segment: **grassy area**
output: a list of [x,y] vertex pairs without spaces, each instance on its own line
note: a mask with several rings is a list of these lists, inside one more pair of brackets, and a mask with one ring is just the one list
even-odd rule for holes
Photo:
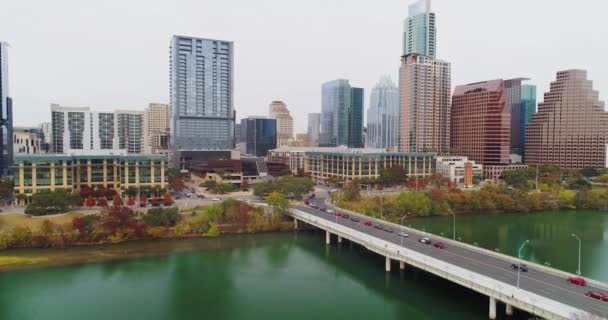
[[28,257],[6,256],[0,256],[0,267],[12,266],[21,265],[30,265],[48,261],[48,258],[44,257]]
[[70,213],[57,215],[34,217],[19,213],[17,214],[6,214],[0,215],[0,232],[5,231],[11,230],[15,226],[26,226],[33,230],[38,229],[43,220],[47,219],[53,223],[59,225],[71,222],[73,218],[78,217],[84,215],[81,213],[74,212]]

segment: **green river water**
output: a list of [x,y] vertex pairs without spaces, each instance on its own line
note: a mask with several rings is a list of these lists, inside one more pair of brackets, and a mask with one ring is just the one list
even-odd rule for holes
[[[268,234],[201,239],[137,242],[105,247],[79,248],[64,250],[13,250],[1,254],[16,256],[60,256],[64,260],[86,256],[89,263],[65,266],[49,266],[0,272],[0,319],[20,320],[43,319],[55,320],[160,319],[316,319],[487,319],[488,301],[486,297],[421,271],[410,268],[404,271],[384,272],[384,259],[348,242],[325,246],[323,232],[301,231],[296,233]],[[457,217],[457,235],[467,242],[477,242],[481,246],[512,254],[520,242],[528,238],[532,241],[525,258],[543,262],[548,261],[555,267],[571,271],[576,269],[577,242],[569,235],[574,231],[583,238],[583,274],[603,281],[608,281],[608,240],[608,213],[599,212],[560,213],[523,215],[477,216]],[[445,218],[408,221],[414,226],[438,233],[451,234],[452,218]],[[100,261],[108,256],[125,258],[120,260]]]

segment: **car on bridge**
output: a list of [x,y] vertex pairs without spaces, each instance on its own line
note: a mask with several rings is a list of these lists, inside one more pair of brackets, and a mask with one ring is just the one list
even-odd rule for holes
[[528,268],[526,264],[519,264],[513,263],[512,265],[511,263],[511,268],[515,270],[519,269],[519,270],[523,272],[527,272],[528,270]]
[[349,214],[343,213],[342,215],[342,219],[343,218],[347,219],[351,217],[350,216]]
[[580,277],[576,277],[572,276],[573,277],[568,277],[567,281],[570,283],[581,286],[585,286],[586,285],[586,281],[584,278]]
[[314,203],[310,203],[310,207],[315,208],[318,206],[313,202]]
[[383,229],[384,231],[389,233],[393,233],[393,229],[392,229],[389,227],[383,227]]
[[434,244],[434,247],[440,249],[445,249],[445,244],[441,242],[438,242]]
[[334,214],[335,213],[334,210],[330,209],[328,209],[325,211],[329,214]]
[[383,226],[379,224],[375,224],[374,227],[374,228],[382,230],[383,228]]
[[364,225],[368,226],[372,226],[372,222],[370,221],[365,221]]
[[325,207],[321,207],[318,209],[325,212],[327,209]]
[[402,231],[397,234],[401,237],[407,237],[409,236],[408,233]]
[[427,237],[419,239],[419,242],[424,244],[428,244],[428,245],[432,244],[432,241],[428,238]]
[[590,297],[603,301],[608,301],[608,296],[600,292],[588,291],[586,294],[586,296]]
[[355,216],[354,216],[349,219],[354,222],[358,222],[361,220]]

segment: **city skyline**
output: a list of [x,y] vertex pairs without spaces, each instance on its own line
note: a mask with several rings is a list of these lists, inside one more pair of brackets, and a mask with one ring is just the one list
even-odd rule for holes
[[[169,19],[166,25],[144,23],[145,27],[135,27],[130,15],[115,17],[118,29],[101,28],[101,22],[118,7],[127,13],[142,11],[134,20],[168,16],[173,9],[162,10],[163,5],[151,6],[113,2],[83,5],[80,15],[70,18],[73,23],[61,25],[46,23],[46,16],[26,12],[37,17],[34,23],[14,20],[28,8],[15,0],[4,5],[12,14],[0,20],[0,39],[10,44],[11,89],[15,107],[15,125],[34,125],[51,118],[47,108],[51,102],[66,105],[92,105],[101,111],[117,109],[144,109],[150,102],[169,103],[169,91],[166,84],[168,65],[167,43],[173,34],[224,39],[235,42],[235,108],[238,120],[250,114],[264,114],[268,101],[280,99],[291,105],[295,132],[305,131],[307,113],[320,111],[321,100],[318,85],[327,79],[345,77],[367,90],[364,109],[368,109],[369,93],[380,74],[388,74],[397,79],[403,22],[413,1],[361,2],[349,7],[350,15],[340,15],[340,25],[348,25],[353,34],[373,37],[365,47],[348,41],[352,38],[335,41],[338,30],[334,27],[337,5],[329,4],[326,12],[313,11],[316,2],[288,4],[271,1],[259,6],[244,3],[242,9],[234,14],[228,11],[231,4],[207,4],[217,10],[217,16],[233,14],[247,23],[251,13],[259,11],[281,20],[292,21],[296,12],[319,15],[320,21],[314,28],[326,29],[325,36],[301,26],[302,19],[286,24],[279,30],[271,23],[245,28],[231,26],[210,15],[204,24],[188,14],[180,23]],[[453,83],[471,83],[479,79],[508,78],[524,74],[538,85],[538,92],[546,92],[555,72],[571,68],[587,69],[601,95],[608,91],[608,75],[600,73],[608,64],[602,58],[607,50],[599,35],[606,27],[603,19],[592,17],[602,11],[603,4],[588,1],[587,5],[573,6],[551,3],[552,11],[542,10],[549,2],[525,3],[527,11],[518,10],[525,2],[515,1],[498,16],[479,14],[492,11],[492,5],[479,1],[455,4],[444,0],[434,0],[431,8],[440,16],[437,25],[441,32],[438,41],[439,56],[453,63]],[[593,55],[584,60],[570,60],[568,48],[590,42],[596,42]],[[484,37],[483,31],[469,32],[476,25],[492,25],[490,34],[503,34],[501,41],[486,41],[484,46],[474,41]],[[304,44],[292,43],[269,52],[260,47],[285,38],[296,34],[309,48],[303,49]],[[41,39],[39,32],[73,35],[88,31],[94,41],[83,38],[76,42],[66,41],[65,37]],[[52,5],[40,4],[41,11],[54,19],[63,18],[59,9],[69,1],[60,1]],[[303,75],[295,81],[283,81],[282,71],[288,67]],[[556,21],[565,14],[578,22],[560,27],[548,22]],[[327,51],[311,52],[310,39]],[[291,64],[296,57],[309,57],[302,65]],[[142,38],[136,43],[130,43],[130,37],[141,32]],[[356,21],[364,15],[369,22],[360,27]],[[521,23],[510,25],[506,22],[516,16]],[[515,50],[514,47],[529,47],[535,50]],[[184,4],[193,11],[200,5]],[[82,28],[74,31],[73,24],[82,24]],[[570,39],[568,46],[562,41],[563,36]],[[265,32],[267,37],[252,36]],[[268,7],[278,8],[269,13]],[[520,36],[525,30],[529,37]],[[463,22],[462,15],[470,17]],[[35,52],[47,52],[42,56]]]

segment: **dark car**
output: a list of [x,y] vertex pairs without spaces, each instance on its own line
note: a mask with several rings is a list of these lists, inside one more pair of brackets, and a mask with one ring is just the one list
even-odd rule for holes
[[603,301],[608,301],[608,296],[600,292],[598,292],[588,291],[585,295],[589,297],[590,297]]
[[576,277],[572,276],[567,279],[567,281],[573,284],[575,284],[581,286],[585,286],[586,284],[586,282],[584,278],[580,277]]
[[322,208],[319,208],[319,210],[324,211],[328,210],[324,207],[320,207]]
[[384,231],[389,233],[393,233],[393,229],[392,229],[389,227],[384,227],[383,229]]
[[424,237],[426,238],[423,238],[419,239],[419,242],[424,244],[428,244],[428,245],[432,244],[432,241],[428,238]]
[[360,219],[354,216],[350,218],[351,221],[358,222],[360,221]]
[[350,216],[349,214],[343,213],[342,215],[342,219],[343,218],[347,219],[351,217]]
[[528,268],[526,264],[519,264],[513,263],[512,265],[511,263],[511,268],[515,270],[519,269],[519,270],[523,272],[527,272],[528,270]]
[[379,229],[383,229],[383,226],[379,224],[375,224],[374,227],[374,228]]

